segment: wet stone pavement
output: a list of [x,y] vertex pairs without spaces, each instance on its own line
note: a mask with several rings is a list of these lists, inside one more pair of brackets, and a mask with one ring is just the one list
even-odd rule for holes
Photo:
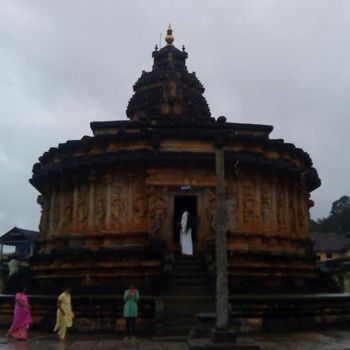
[[[119,336],[94,334],[82,335],[70,334],[65,342],[58,342],[55,336],[51,335],[36,333],[31,333],[29,341],[17,341],[9,340],[3,335],[0,336],[0,350],[120,350],[184,350],[187,348],[185,339],[177,338],[168,339],[166,338],[138,338],[136,342],[129,341],[125,341]],[[273,334],[259,334],[239,337],[239,343],[258,344],[263,350],[350,350],[350,329],[341,329],[343,330],[301,332]]]

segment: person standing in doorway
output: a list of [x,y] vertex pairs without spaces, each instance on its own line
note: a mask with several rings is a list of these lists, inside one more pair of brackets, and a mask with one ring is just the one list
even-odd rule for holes
[[124,304],[123,315],[125,319],[125,336],[124,340],[127,340],[129,336],[132,336],[134,341],[135,341],[136,320],[138,315],[138,303],[140,298],[139,291],[135,288],[133,284],[130,284],[128,289],[124,293]]
[[181,251],[182,255],[193,255],[192,231],[192,226],[194,226],[190,224],[193,222],[193,219],[189,213],[186,208],[184,208],[181,219],[181,224],[180,222],[181,227],[180,232],[180,239]]

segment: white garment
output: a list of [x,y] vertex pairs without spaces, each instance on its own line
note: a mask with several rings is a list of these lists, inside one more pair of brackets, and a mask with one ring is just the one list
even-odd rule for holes
[[13,258],[9,261],[8,265],[9,271],[9,276],[11,276],[15,274],[19,271],[20,263],[17,259]]
[[192,229],[187,229],[187,223],[189,212],[185,211],[182,216],[181,221],[180,242],[181,247],[181,251],[183,255],[193,255],[192,233]]

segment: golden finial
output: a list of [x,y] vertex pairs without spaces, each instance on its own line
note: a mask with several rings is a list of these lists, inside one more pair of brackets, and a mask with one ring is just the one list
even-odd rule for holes
[[165,40],[169,46],[170,45],[172,44],[174,40],[174,36],[172,35],[172,31],[171,24],[169,24],[169,26],[167,30],[167,34],[165,38]]

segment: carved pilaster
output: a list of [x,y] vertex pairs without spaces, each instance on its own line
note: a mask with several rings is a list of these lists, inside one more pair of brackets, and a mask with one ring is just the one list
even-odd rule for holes
[[149,190],[149,226],[150,224],[149,230],[154,236],[160,233],[165,219],[167,214],[167,205],[166,188],[160,191],[152,186]]
[[271,222],[272,230],[275,234],[276,233],[279,231],[278,220],[278,213],[277,194],[278,190],[277,185],[278,183],[277,178],[273,177],[271,181],[272,197],[271,196],[272,202],[272,224]]
[[95,194],[96,190],[95,188],[96,178],[94,175],[90,175],[89,178],[89,190],[88,209],[88,230],[90,231],[94,229],[95,225]]
[[277,184],[276,188],[277,194],[276,192],[277,204],[277,215],[278,233],[284,233],[286,228],[286,206],[285,193],[284,182],[282,181]]
[[73,196],[73,214],[72,216],[73,228],[75,231],[78,225],[78,201],[79,197],[78,190],[79,190],[77,182],[76,181],[74,185]]
[[216,232],[215,219],[215,213],[216,197],[214,191],[211,189],[206,189],[205,194],[205,203],[206,201],[205,208],[205,213],[207,224],[204,226],[207,227],[208,233],[206,236],[210,238],[214,238],[215,230]]
[[261,223],[263,228],[265,232],[270,233],[275,231],[275,213],[273,207],[273,197],[271,188],[272,188],[270,180],[264,177],[261,181],[260,191],[261,199],[260,211],[261,219]]
[[257,215],[256,204],[257,206],[256,196],[255,185],[253,181],[251,179],[243,181],[242,185],[243,209],[243,224],[245,231],[249,232],[254,231],[256,225]]
[[135,227],[142,227],[145,221],[146,216],[147,212],[147,199],[144,184],[142,180],[138,179],[133,182],[133,208],[132,208],[134,215],[134,223]]
[[59,226],[58,231],[61,232],[63,231],[64,221],[65,202],[65,196],[64,187],[62,183],[60,184],[59,201]]
[[284,204],[285,212],[284,210],[285,222],[285,231],[290,232],[290,214],[289,191],[289,184],[287,179],[284,180],[282,184],[282,188],[284,195]]
[[[123,223],[131,216],[133,215],[129,215],[129,210],[130,202],[132,202],[131,193],[129,186],[123,186],[123,183],[119,182],[112,182],[111,199],[111,227],[117,231],[122,231],[123,227]],[[129,200],[125,200],[126,197]]]
[[54,232],[55,228],[55,217],[56,199],[56,190],[54,187],[51,189],[50,204],[50,208],[49,227],[49,235],[52,236]]
[[95,207],[95,216],[94,220],[96,229],[102,231],[105,229],[106,219],[106,185],[104,181],[97,181],[95,185],[95,202],[96,200]]
[[291,236],[293,237],[297,237],[297,233],[298,219],[296,214],[297,212],[297,189],[295,185],[295,182],[293,181],[290,186],[289,189],[289,219]]
[[110,229],[111,227],[111,216],[112,196],[112,184],[113,178],[111,174],[107,174],[105,177],[106,185],[106,208],[105,225],[106,229]]
[[256,225],[258,225],[258,227],[261,227],[262,219],[261,210],[262,206],[261,199],[261,186],[262,180],[260,175],[257,175],[255,178],[255,187],[256,205],[256,213],[255,211],[256,219]]

